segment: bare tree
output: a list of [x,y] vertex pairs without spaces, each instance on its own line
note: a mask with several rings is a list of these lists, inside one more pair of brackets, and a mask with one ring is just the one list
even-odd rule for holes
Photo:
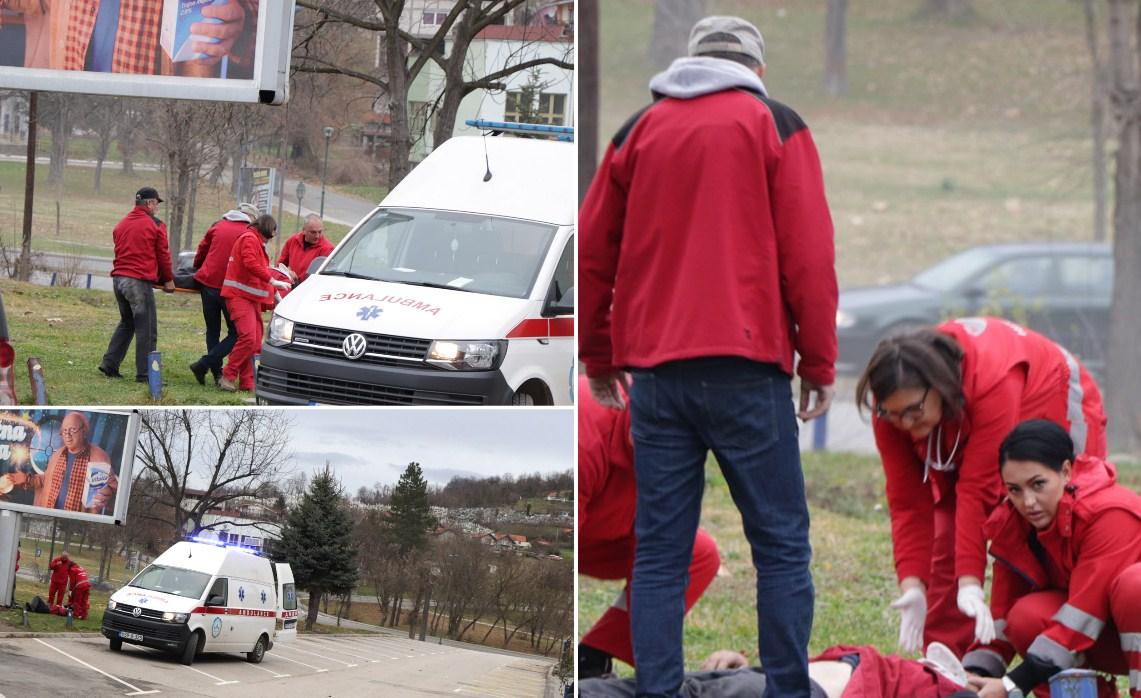
[[1100,46],[1097,16],[1093,0],[1083,0],[1087,44],[1091,55],[1093,78],[1091,82],[1091,132],[1093,144],[1092,160],[1094,195],[1094,239],[1098,241],[1106,240],[1107,224],[1107,171],[1106,100],[1106,76]]
[[94,175],[94,192],[100,193],[103,167],[126,110],[126,101],[118,98],[103,96],[81,96],[77,98],[78,103],[79,121],[86,130],[94,135],[96,165]]
[[707,0],[656,0],[654,4],[653,30],[650,47],[650,60],[655,68],[664,68],[675,58],[686,55],[686,51],[689,33],[695,23],[707,14]]
[[280,413],[256,410],[177,410],[179,411],[143,411],[137,458],[142,467],[142,477],[148,480],[150,500],[144,503],[141,518],[166,520],[173,525],[172,540],[176,540],[187,532],[204,528],[202,519],[209,511],[241,498],[270,496],[275,491],[275,484],[287,474],[289,419]]
[[824,88],[826,93],[832,96],[842,96],[847,94],[849,89],[846,61],[846,44],[845,46],[847,0],[828,0],[826,23],[825,58],[824,69]]
[[1109,437],[1111,452],[1137,452],[1141,445],[1141,365],[1137,360],[1137,349],[1141,344],[1141,315],[1136,310],[1141,307],[1141,85],[1138,74],[1138,61],[1141,56],[1141,26],[1138,22],[1141,3],[1136,0],[1107,0],[1109,60],[1108,89],[1118,145],[1116,156],[1114,221],[1114,282],[1110,324],[1107,374],[1113,378],[1107,382],[1107,414],[1113,415]]

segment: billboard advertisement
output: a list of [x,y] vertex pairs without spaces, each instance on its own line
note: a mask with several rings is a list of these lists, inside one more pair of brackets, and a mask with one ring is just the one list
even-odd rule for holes
[[277,0],[119,0],[113,3],[96,0],[0,0],[0,44],[0,88],[131,96],[274,103],[286,101],[294,3]]
[[120,523],[125,519],[138,432],[138,415],[133,413],[60,409],[35,409],[31,410],[0,410],[0,508],[42,515],[106,523]]

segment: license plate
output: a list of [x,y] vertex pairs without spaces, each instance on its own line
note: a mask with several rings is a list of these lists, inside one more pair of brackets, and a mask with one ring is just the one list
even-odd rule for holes
[[140,642],[144,640],[143,635],[137,633],[133,633],[124,631],[119,631],[119,637],[124,640],[138,641]]

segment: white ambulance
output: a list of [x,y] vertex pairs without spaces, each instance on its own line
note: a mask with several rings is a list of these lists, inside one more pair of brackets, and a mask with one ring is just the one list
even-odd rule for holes
[[[500,135],[450,138],[413,169],[319,266],[277,306],[267,331],[257,374],[257,398],[260,404],[517,405],[570,405],[574,375],[574,323],[576,167],[574,143]],[[535,129],[517,124],[502,124],[496,130]]]
[[251,663],[259,663],[275,641],[290,641],[296,637],[297,601],[292,572],[288,564],[276,564],[247,550],[208,543],[185,541],[177,543],[163,553],[126,585],[111,596],[102,624],[102,634],[109,639],[111,651],[120,651],[124,642],[173,651],[189,666],[201,652],[243,652]]

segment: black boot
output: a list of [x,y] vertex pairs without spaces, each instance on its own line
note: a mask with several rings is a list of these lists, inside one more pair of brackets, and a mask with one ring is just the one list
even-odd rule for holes
[[587,645],[580,643],[577,649],[578,680],[603,676],[612,672],[613,668],[613,658],[607,653]]

